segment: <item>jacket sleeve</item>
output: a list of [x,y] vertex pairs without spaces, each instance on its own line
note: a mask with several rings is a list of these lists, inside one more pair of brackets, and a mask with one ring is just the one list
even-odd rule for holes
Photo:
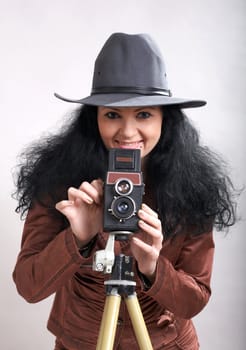
[[62,229],[60,221],[50,214],[48,210],[36,204],[33,208],[29,210],[24,226],[21,248],[13,274],[13,278],[15,282],[18,291],[28,302],[32,303],[37,302],[49,296],[61,287],[67,280],[71,278],[74,273],[86,259],[80,255],[72,232],[70,228]]
[[146,293],[157,301],[161,306],[170,311],[178,317],[186,319],[190,319],[201,311],[207,303],[211,294],[210,284],[214,250],[214,244],[212,232],[195,236],[187,235],[182,243],[177,261],[173,264],[165,255],[165,245],[161,253],[157,267],[157,271],[155,281],[151,288]]

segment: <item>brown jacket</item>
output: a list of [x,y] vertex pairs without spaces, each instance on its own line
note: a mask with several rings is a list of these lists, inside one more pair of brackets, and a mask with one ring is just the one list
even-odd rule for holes
[[[59,219],[54,219],[47,209],[37,205],[28,213],[24,228],[21,249],[13,275],[19,293],[30,303],[34,303],[56,293],[47,328],[61,341],[65,348],[72,350],[84,349],[91,350],[95,349],[105,299],[104,274],[92,270],[92,260],[94,252],[104,248],[108,235],[104,233],[98,234],[95,245],[89,257],[85,258],[80,255],[70,228],[63,228]],[[190,319],[201,311],[207,303],[211,293],[210,283],[214,246],[212,232],[193,237],[188,234],[182,234],[168,240],[164,241],[158,263],[155,281],[150,289],[145,290],[141,280],[135,268],[136,290],[146,324],[150,334],[154,349],[198,349],[198,343],[195,330]],[[131,326],[130,320],[124,302],[121,302],[120,312],[115,342],[115,349],[138,349]],[[115,243],[115,254],[131,255],[128,241],[119,242]]]

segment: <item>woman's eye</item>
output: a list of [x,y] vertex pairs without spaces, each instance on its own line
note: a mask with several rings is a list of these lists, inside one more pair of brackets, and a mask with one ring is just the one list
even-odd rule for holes
[[110,119],[115,119],[119,117],[119,115],[115,112],[109,112],[105,114],[106,117]]
[[150,113],[145,111],[142,111],[138,113],[137,117],[142,119],[146,119],[150,117],[152,115]]

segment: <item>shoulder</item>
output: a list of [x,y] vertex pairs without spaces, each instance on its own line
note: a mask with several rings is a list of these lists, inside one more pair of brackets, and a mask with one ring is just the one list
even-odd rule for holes
[[172,261],[177,261],[181,256],[188,255],[192,255],[201,254],[201,252],[205,252],[214,249],[214,243],[213,234],[212,230],[208,231],[198,235],[192,234],[189,232],[183,232],[179,234],[174,235],[174,236],[164,240],[163,247],[162,251],[167,258]]

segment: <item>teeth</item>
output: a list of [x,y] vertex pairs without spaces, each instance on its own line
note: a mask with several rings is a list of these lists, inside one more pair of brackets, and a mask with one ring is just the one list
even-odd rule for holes
[[142,143],[140,142],[136,142],[126,143],[120,142],[119,145],[119,147],[126,148],[140,148],[142,147]]

